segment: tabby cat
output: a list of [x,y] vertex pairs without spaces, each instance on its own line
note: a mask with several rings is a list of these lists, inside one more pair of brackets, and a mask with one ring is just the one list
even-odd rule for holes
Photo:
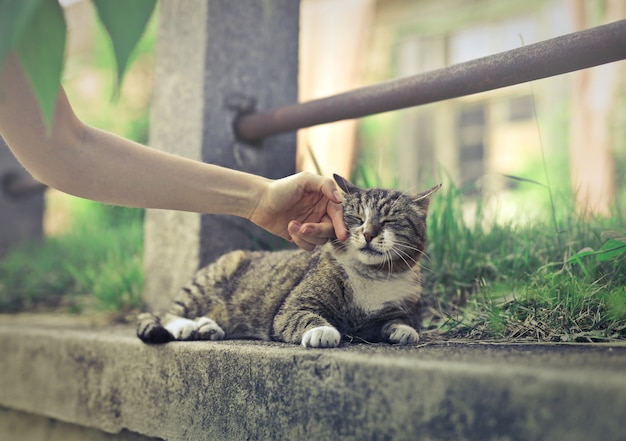
[[343,339],[356,338],[371,342],[387,342],[395,344],[415,344],[419,339],[421,282],[420,259],[424,253],[426,241],[426,219],[430,196],[440,185],[413,197],[394,190],[358,188],[336,174],[335,181],[346,194],[343,204],[345,221],[349,231],[349,238],[344,243],[334,239],[311,253],[302,250],[270,251],[234,251],[223,256],[214,263],[200,270],[189,284],[182,288],[169,313],[162,318],[148,313],[140,314],[137,332],[139,338],[147,343],[161,343],[173,340],[261,339],[300,344],[305,347],[337,347]]

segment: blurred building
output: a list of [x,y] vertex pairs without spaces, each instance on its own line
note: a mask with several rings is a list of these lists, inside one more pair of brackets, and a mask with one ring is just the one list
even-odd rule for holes
[[[552,177],[551,185],[571,187],[581,200],[592,211],[604,212],[624,179],[615,165],[616,160],[626,159],[626,86],[623,63],[617,63],[448,101],[368,117],[358,121],[357,155],[343,142],[331,151],[334,156],[344,154],[359,159],[348,162],[361,164],[354,172],[357,176],[365,170],[383,185],[396,185],[410,190],[449,175],[457,185],[494,194],[520,182],[502,177],[508,175],[544,181],[543,162],[545,158]],[[528,45],[583,29],[626,18],[626,3],[621,0],[528,0],[524,1],[478,0],[351,0],[352,14],[342,13],[342,29],[316,26],[317,42],[326,52],[334,50],[328,40],[340,48],[348,28],[363,39],[357,61],[337,53],[334,69],[343,68],[360,74],[352,76],[352,88],[425,72]],[[321,157],[326,172],[337,159]],[[303,14],[302,23],[303,33],[313,27]],[[329,3],[325,0],[304,0],[303,5]],[[303,47],[302,56],[306,60],[309,52]],[[303,63],[304,75],[309,72]],[[332,89],[326,80],[327,92]]]

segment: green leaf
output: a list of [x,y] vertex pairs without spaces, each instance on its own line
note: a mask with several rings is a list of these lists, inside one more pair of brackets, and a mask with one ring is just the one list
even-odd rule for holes
[[566,263],[579,265],[586,273],[586,267],[582,259],[589,256],[593,256],[597,254],[592,248],[586,247],[577,253],[571,256]]
[[128,65],[130,57],[141,37],[145,29],[147,23],[156,5],[156,0],[131,0],[123,1],[101,0],[93,0],[100,19],[108,33],[111,39],[117,65],[117,79],[116,90],[119,91],[123,76]]
[[595,256],[597,262],[604,262],[613,260],[626,252],[626,243],[624,240],[614,239],[609,239],[597,252],[590,248],[586,248],[570,257],[567,262],[571,264],[577,264],[583,267],[582,258],[590,256]]
[[24,30],[27,26],[37,8],[42,0],[0,0],[0,69],[9,52],[21,36]]
[[66,35],[66,24],[62,9],[57,0],[43,0],[37,7],[33,13],[31,19],[17,42],[17,51],[22,65],[40,105],[45,124],[49,130],[51,126],[56,99],[60,84],[64,62],[64,54]]
[[611,239],[603,244],[598,253],[596,257],[597,261],[601,262],[606,261],[610,261],[615,259],[626,252],[626,242],[614,239]]

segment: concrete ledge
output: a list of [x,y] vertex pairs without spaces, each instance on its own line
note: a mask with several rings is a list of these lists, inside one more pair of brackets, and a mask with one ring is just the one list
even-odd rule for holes
[[146,346],[134,337],[134,330],[125,326],[100,329],[72,329],[43,325],[33,326],[0,317],[0,407],[114,434],[124,431],[167,440],[287,439],[422,440],[624,440],[623,418],[626,407],[626,346],[463,345],[435,344],[414,348],[402,348],[383,345],[351,345],[331,350],[310,350],[282,344],[243,341],[171,343],[163,346]]
[[111,434],[98,430],[61,422],[57,420],[36,415],[7,409],[0,407],[0,439],[7,441],[157,441],[157,439],[145,437],[141,435],[126,431],[115,434]]

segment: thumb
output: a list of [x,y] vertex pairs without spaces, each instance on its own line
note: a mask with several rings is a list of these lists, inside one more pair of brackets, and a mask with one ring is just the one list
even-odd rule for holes
[[336,184],[332,179],[328,178],[324,178],[324,182],[322,184],[321,190],[324,195],[331,201],[335,203],[340,204],[343,200],[343,196]]

